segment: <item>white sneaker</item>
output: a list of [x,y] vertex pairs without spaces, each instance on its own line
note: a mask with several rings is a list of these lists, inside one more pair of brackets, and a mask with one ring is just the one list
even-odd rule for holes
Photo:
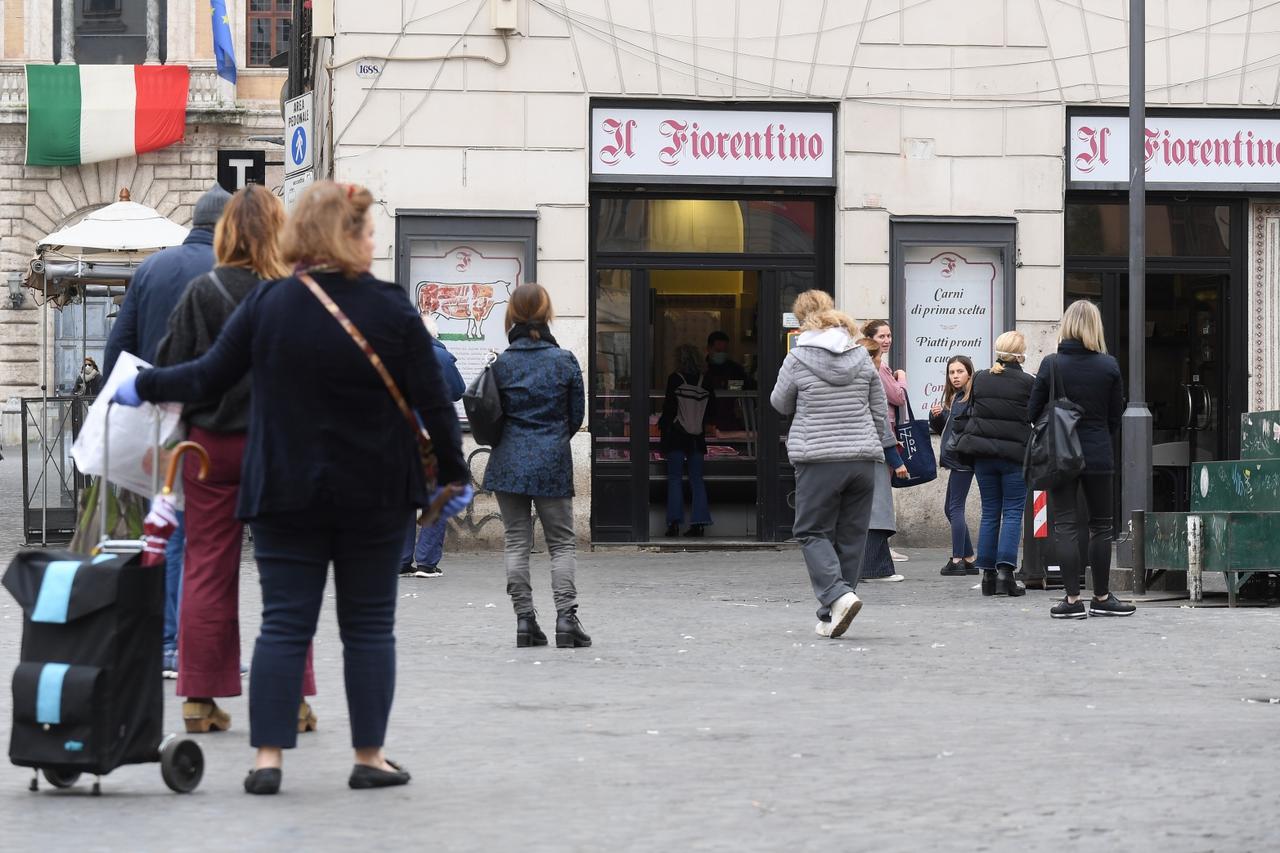
[[819,637],[830,638],[831,636],[831,623],[829,622],[819,621],[816,625],[815,632]]
[[861,579],[861,583],[869,583],[873,582],[882,583],[893,583],[905,581],[905,576],[898,574],[893,574],[893,575],[881,577],[865,578]]
[[842,636],[862,606],[862,602],[854,593],[850,592],[841,596],[831,607],[830,638],[836,638]]
[[891,559],[896,562],[904,562],[909,560],[909,556],[890,548]]

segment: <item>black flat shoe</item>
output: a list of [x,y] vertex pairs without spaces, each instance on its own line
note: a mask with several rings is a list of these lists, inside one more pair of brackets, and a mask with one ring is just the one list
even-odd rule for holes
[[966,573],[966,568],[964,562],[956,562],[948,559],[944,564],[940,571],[940,576],[964,576]]
[[674,538],[680,536],[679,523],[673,522],[667,526],[664,536],[668,538]]
[[273,795],[278,793],[282,779],[282,770],[278,768],[263,768],[250,771],[243,781],[244,788],[247,793],[258,795]]
[[964,562],[965,572],[968,575],[978,575],[980,570],[976,566],[974,562],[965,560]]
[[410,774],[394,762],[387,760],[387,764],[394,768],[394,771],[388,771],[362,764],[355,764],[349,779],[349,787],[353,789],[364,789],[379,788],[403,785],[407,784],[411,778]]
[[704,536],[705,525],[701,524],[692,524],[683,535],[686,537],[699,538]]

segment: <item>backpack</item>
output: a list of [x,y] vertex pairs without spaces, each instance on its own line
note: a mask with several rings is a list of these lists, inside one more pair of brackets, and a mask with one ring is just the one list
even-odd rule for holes
[[674,391],[677,403],[676,424],[688,434],[692,436],[703,435],[705,414],[708,405],[710,393],[703,385],[705,377],[699,375],[698,384],[690,384],[681,373],[682,382]]

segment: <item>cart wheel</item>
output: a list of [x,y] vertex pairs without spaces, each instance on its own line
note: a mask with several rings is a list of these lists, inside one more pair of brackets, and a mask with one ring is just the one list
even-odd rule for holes
[[204,767],[203,753],[197,743],[188,739],[171,738],[167,738],[161,749],[160,758],[162,777],[169,788],[176,793],[190,793],[197,788],[202,778]]
[[81,775],[81,771],[63,770],[52,768],[42,768],[41,772],[46,781],[56,788],[63,789],[73,787]]

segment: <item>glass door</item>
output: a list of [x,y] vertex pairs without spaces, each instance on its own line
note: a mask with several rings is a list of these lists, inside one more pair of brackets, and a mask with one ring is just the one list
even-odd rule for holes
[[[1230,277],[1226,272],[1184,272],[1155,270],[1147,275],[1145,340],[1146,354],[1146,400],[1153,419],[1153,511],[1184,511],[1189,508],[1189,476],[1191,463],[1226,458],[1226,349],[1223,331],[1227,320],[1226,298]],[[1066,282],[1066,303],[1087,297],[1103,311],[1106,338],[1127,383],[1129,346],[1128,277],[1122,270],[1113,269],[1070,273]]]

